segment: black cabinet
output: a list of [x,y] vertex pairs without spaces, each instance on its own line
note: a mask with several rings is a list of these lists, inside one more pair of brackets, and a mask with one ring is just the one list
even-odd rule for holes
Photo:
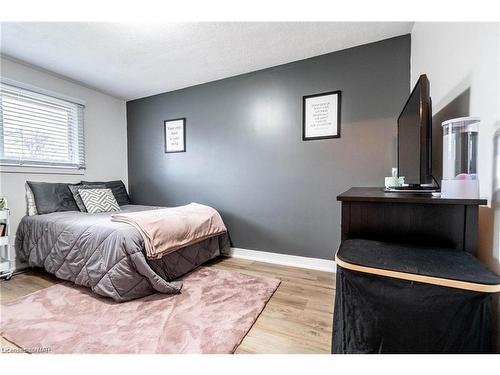
[[427,195],[411,195],[400,193],[387,193],[381,188],[352,188],[336,197],[342,204],[342,243],[336,256],[337,266],[337,284],[333,326],[332,353],[385,353],[488,352],[491,348],[490,334],[491,294],[500,291],[500,277],[490,271],[474,257],[477,251],[478,205],[487,204],[486,200],[450,199]]
[[442,247],[469,252],[474,255],[477,253],[478,206],[488,204],[485,199],[450,199],[420,194],[386,193],[383,188],[362,188],[354,187],[339,195],[336,199],[342,202],[342,215],[341,219],[342,241],[352,238],[370,239],[388,242],[398,242]]

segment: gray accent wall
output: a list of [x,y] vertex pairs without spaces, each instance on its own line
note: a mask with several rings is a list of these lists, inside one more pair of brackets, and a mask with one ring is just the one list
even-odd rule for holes
[[[271,68],[133,101],[127,102],[129,188],[132,201],[137,204],[175,206],[196,202],[212,206],[220,212],[228,228],[234,247],[332,260],[340,241],[340,204],[336,200],[337,195],[352,186],[383,186],[383,179],[396,164],[397,118],[409,93],[410,71],[410,35],[405,35]],[[341,117],[341,138],[302,142],[302,96],[335,90],[342,90]],[[164,120],[186,117],[186,153],[164,154]]]

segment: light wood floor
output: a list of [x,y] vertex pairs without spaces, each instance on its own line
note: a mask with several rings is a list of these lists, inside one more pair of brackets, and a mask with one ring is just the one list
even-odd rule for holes
[[[333,303],[335,291],[335,275],[331,273],[277,265],[234,258],[223,258],[212,263],[208,266],[253,275],[259,275],[281,279],[281,284],[270,300],[261,314],[235,352],[244,354],[265,353],[330,353],[332,326]],[[60,281],[51,275],[38,271],[31,271],[13,276],[12,280],[0,282],[0,303],[7,303],[25,295],[56,284]],[[1,346],[11,348],[16,346],[1,337]]]

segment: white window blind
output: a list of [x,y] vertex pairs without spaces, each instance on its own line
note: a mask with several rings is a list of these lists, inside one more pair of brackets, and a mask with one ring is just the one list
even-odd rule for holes
[[7,166],[52,167],[79,169],[85,169],[85,151],[83,121],[84,106],[82,105],[0,82],[0,165]]

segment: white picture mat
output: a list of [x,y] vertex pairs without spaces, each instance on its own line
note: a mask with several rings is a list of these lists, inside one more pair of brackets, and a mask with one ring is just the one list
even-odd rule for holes
[[184,146],[184,122],[183,118],[178,120],[168,121],[165,122],[165,138],[166,152],[174,152],[185,151]]
[[331,136],[338,136],[338,93],[305,98],[305,114],[304,116],[305,126],[304,137],[309,138]]

